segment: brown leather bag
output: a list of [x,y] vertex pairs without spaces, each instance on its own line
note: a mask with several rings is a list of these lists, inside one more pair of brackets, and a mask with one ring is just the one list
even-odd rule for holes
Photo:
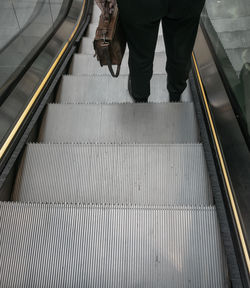
[[[119,76],[123,55],[124,56],[126,45],[125,37],[120,24],[119,17],[119,12],[116,4],[113,10],[111,15],[110,13],[109,2],[104,0],[102,3],[102,13],[99,22],[94,41],[94,47],[97,57],[98,61],[100,62],[101,66],[107,65],[112,76],[115,77]],[[112,65],[117,65],[117,69],[115,73],[112,66]]]

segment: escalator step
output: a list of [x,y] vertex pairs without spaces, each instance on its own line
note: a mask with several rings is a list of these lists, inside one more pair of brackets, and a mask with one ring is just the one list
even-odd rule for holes
[[[103,76],[84,76],[63,76],[57,95],[57,102],[60,103],[82,104],[91,103],[95,104],[116,103],[132,103],[132,99],[129,94],[127,86],[128,82],[128,76],[120,76],[117,80],[107,75]],[[149,98],[149,102],[154,103],[160,103],[169,102],[169,96],[168,92],[166,88],[166,75],[154,75],[151,81],[151,95]],[[188,82],[188,88],[183,92],[182,97],[182,102],[192,102],[190,87]]]
[[0,203],[1,235],[1,263],[0,280],[3,287],[150,287],[218,287],[226,287],[225,270],[221,244],[220,234],[214,207],[200,208],[185,208],[179,207],[157,208],[138,208],[134,206],[84,205],[53,205],[10,203]]
[[[75,54],[73,58],[69,72],[69,74],[78,75],[110,75],[110,73],[107,67],[108,66],[101,67],[99,61],[91,55]],[[166,57],[165,53],[161,53],[157,52],[159,53],[155,53],[154,66],[154,74],[162,74],[166,75],[165,66],[166,61]],[[122,63],[120,75],[128,75],[129,73],[129,69],[127,64],[128,62],[128,54],[124,54],[124,58]]]
[[[88,54],[93,55],[95,54],[93,46],[93,38],[87,37],[83,37],[81,43],[78,54],[79,53],[82,54]],[[165,52],[165,47],[164,43],[163,36],[159,36],[155,51],[158,52]],[[126,54],[128,51],[127,49]]]
[[97,105],[91,104],[85,105],[81,104],[77,105],[71,104],[49,104],[44,118],[40,132],[39,141],[54,143],[128,143],[162,144],[181,143],[197,143],[199,140],[198,130],[193,103],[174,103],[169,104],[125,104]]
[[93,9],[93,13],[92,11],[93,15],[100,15],[101,11],[100,9],[94,1]]
[[96,23],[90,23],[87,29],[86,36],[92,38],[90,39],[94,39],[95,38],[96,30],[98,26],[98,22]]
[[100,13],[93,13],[92,15],[91,22],[89,23],[93,24],[97,24],[99,21]]
[[[94,22],[96,23],[90,23],[87,30],[86,35],[88,37],[93,39],[95,38],[96,30],[98,26],[98,21]],[[160,24],[158,36],[160,37],[163,36],[162,27]],[[97,18],[97,16],[94,17]]]
[[113,145],[53,144],[29,144],[19,171],[13,197],[13,201],[48,203],[102,203],[148,205],[209,205],[213,204],[211,189],[202,147],[200,144],[186,145]]

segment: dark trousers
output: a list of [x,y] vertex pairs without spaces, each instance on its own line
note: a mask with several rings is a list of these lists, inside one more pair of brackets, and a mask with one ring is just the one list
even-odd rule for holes
[[200,16],[205,0],[118,0],[121,21],[127,40],[129,48],[129,65],[133,97],[137,99],[147,99],[150,94],[150,82],[153,72],[153,66],[154,54],[157,41],[160,21],[162,21],[163,33],[167,56],[166,71],[168,75],[167,82],[167,87],[172,101],[178,101],[181,94],[185,89],[191,65],[191,56],[198,28]]

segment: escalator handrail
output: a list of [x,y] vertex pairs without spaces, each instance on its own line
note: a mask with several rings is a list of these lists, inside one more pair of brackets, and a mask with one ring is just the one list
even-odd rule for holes
[[[214,28],[209,17],[207,17],[206,20],[206,25],[205,24],[204,20],[202,18],[200,23],[202,30],[205,35],[214,59],[217,68],[219,72],[224,85],[230,100],[230,102],[234,110],[235,115],[237,115],[237,119],[241,128],[242,132],[243,135],[248,146],[249,151],[250,149],[250,136],[248,130],[246,121],[244,119],[242,112],[238,103],[236,99],[238,99],[237,98],[230,84],[230,82],[219,60],[216,50],[218,51],[218,47],[220,49],[219,50],[223,51],[225,57],[224,61],[226,61],[227,67],[230,67],[231,72],[232,70],[232,74],[234,77],[234,81],[238,80],[236,74],[234,70],[231,62],[220,40],[217,35],[217,33]],[[214,36],[217,40],[213,39],[212,38],[207,31],[207,27],[205,26],[209,25],[209,30],[213,32]],[[217,48],[215,49],[213,44],[215,40],[217,43]],[[203,10],[207,13],[206,9]]]
[[196,58],[194,54],[194,52],[192,56],[195,69],[195,70],[198,80],[203,99],[203,100],[211,129],[213,138],[215,145],[221,168],[227,191],[231,206],[233,212],[233,216],[236,224],[237,230],[242,247],[243,252],[249,275],[250,273],[250,257],[248,251],[246,240],[244,235],[242,226],[237,208],[236,202],[234,198],[233,188],[230,183],[230,177],[227,170],[225,161],[223,155],[222,150],[220,146],[218,137],[216,131],[215,126],[210,108],[208,102],[204,87],[201,79],[201,75],[198,66]]
[[[40,53],[46,44],[53,36],[55,32],[61,24],[68,12],[72,2],[72,0],[63,0],[59,13],[56,20],[50,28],[46,33],[35,46],[32,50],[23,60],[17,68],[0,88],[0,105],[2,104],[14,88],[22,76],[28,69],[34,60]],[[7,51],[13,42],[15,40],[23,35],[27,29],[29,29],[34,23],[40,11],[34,12],[30,18],[27,24],[20,30],[18,34],[13,37],[0,51],[0,53]]]
[[29,102],[17,121],[1,147],[0,148],[0,161],[1,161],[7,150],[18,132],[24,121],[28,115],[43,89],[50,78],[55,69],[56,69],[57,65],[63,56],[66,51],[72,40],[76,34],[83,18],[86,6],[86,1],[88,0],[83,0],[82,8],[77,21],[73,30],[70,36],[58,54],[56,58],[50,68],[31,98]]

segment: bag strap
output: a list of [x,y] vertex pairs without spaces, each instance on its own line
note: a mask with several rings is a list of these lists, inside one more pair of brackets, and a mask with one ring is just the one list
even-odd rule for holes
[[114,72],[110,57],[109,46],[107,46],[102,49],[104,49],[107,61],[109,70],[112,76],[112,77],[117,78],[119,76],[120,72],[121,65],[117,65],[117,67],[116,72]]

